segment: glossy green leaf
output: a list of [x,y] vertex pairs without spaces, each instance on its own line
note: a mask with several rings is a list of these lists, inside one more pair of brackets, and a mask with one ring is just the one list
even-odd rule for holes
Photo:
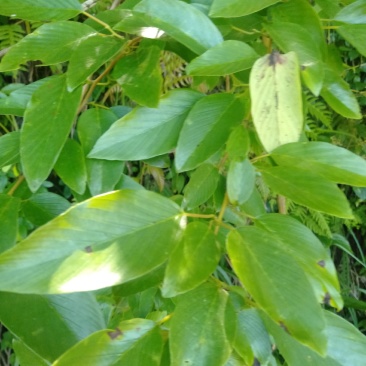
[[[117,116],[112,111],[98,108],[88,110],[81,115],[78,122],[78,134],[85,156],[87,156],[100,136],[108,130],[113,123],[117,120]],[[87,173],[87,183],[90,191],[93,196],[113,190],[123,174],[123,162],[115,161],[109,161],[97,159],[93,159],[85,158],[85,161]]]
[[362,365],[366,359],[366,337],[354,326],[346,320],[335,314],[325,310],[325,318],[327,323],[326,334],[328,339],[327,356],[337,361],[341,366],[356,365]]
[[[104,330],[94,333],[80,342],[60,357],[52,366],[80,366],[80,360],[87,361],[88,366],[110,366],[129,365],[133,366],[144,365],[158,366],[159,356],[157,349],[162,351],[163,346],[161,336],[156,328],[153,321],[146,319],[132,319],[120,323],[116,329]],[[137,357],[141,356],[141,361],[147,361],[148,363],[136,364],[136,356],[134,360],[128,359],[128,353],[134,353]],[[142,350],[145,345],[146,349]]]
[[82,11],[82,7],[79,1],[75,0],[60,0],[56,1],[40,0],[35,1],[31,0],[1,0],[0,10],[0,14],[15,18],[36,21],[40,21],[61,20],[73,18]]
[[326,16],[328,19],[332,18],[339,12],[341,8],[340,9],[339,1],[329,0],[316,0],[315,3],[321,7],[321,14]]
[[232,131],[227,142],[226,147],[226,151],[230,159],[245,159],[249,151],[250,143],[249,137],[248,130],[243,127],[243,125],[239,125]]
[[32,33],[25,37],[19,42],[9,49],[3,58],[0,64],[0,72],[18,69],[20,65],[30,61],[40,60],[45,65],[50,65],[62,62],[69,61],[73,51],[79,44],[82,39],[86,38],[95,32],[93,28],[81,23],[68,21],[61,21],[59,22],[53,22],[44,24],[38,28]]
[[234,204],[242,204],[248,200],[255,186],[255,171],[252,165],[247,158],[246,160],[240,161],[231,161],[229,167],[227,178],[227,191],[230,202]]
[[254,227],[246,227],[229,233],[227,245],[232,266],[240,280],[260,307],[277,323],[287,329],[289,333],[305,344],[323,354],[325,353],[326,339],[322,332],[325,327],[325,323],[322,312],[309,282],[304,273],[292,256],[287,253],[279,242],[269,233],[264,230]]
[[169,259],[162,288],[162,293],[164,297],[173,297],[191,290],[203,283],[214,271],[220,259],[220,250],[213,232],[206,224],[198,222],[192,222],[187,227],[184,232],[182,239],[172,253]]
[[366,56],[366,45],[364,41],[366,36],[366,24],[352,24],[348,25],[344,25],[337,28],[337,32],[348,42],[356,48],[358,52],[362,54],[364,56]]
[[225,334],[224,323],[225,307],[227,300],[227,293],[223,290],[213,285],[206,284],[201,286],[190,292],[179,297],[179,300],[170,324],[170,342],[171,366],[188,365],[213,366],[222,366],[229,356],[230,352],[229,344]]
[[340,288],[335,267],[329,253],[312,231],[298,221],[286,215],[276,214],[265,214],[255,221],[256,225],[267,230],[281,244],[283,249],[293,257],[303,269],[311,284],[319,302],[323,302],[336,308],[341,311],[343,305],[343,301],[340,294]]
[[250,89],[252,105],[251,109],[254,124],[259,137],[264,147],[268,152],[281,145],[286,143],[298,141],[303,127],[303,117],[300,72],[296,54],[292,52],[282,55],[276,52],[258,59],[251,70],[250,79]]
[[18,213],[20,206],[20,200],[16,197],[8,196],[10,195],[0,194],[0,253],[5,251],[5,250],[9,249],[15,245],[18,231]]
[[210,164],[203,164],[195,170],[192,174],[188,183],[185,187],[183,204],[187,209],[191,209],[195,208],[204,203],[213,195],[217,187],[220,176],[217,168]]
[[83,194],[85,190],[87,177],[86,166],[84,156],[82,149],[80,145],[76,140],[68,139],[65,144],[54,167],[57,174],[63,181],[66,185],[79,194]]
[[313,6],[306,0],[292,0],[287,2],[283,2],[275,7],[272,7],[270,13],[271,17],[274,22],[287,22],[296,24],[307,30],[307,31],[314,41],[314,47],[319,48],[324,58],[327,54],[327,45],[325,40],[323,26],[318,14]]
[[49,363],[44,359],[32,350],[22,342],[18,340],[14,339],[12,344],[14,352],[16,356],[18,361],[23,365],[49,366]]
[[245,360],[247,364],[252,365],[254,364],[254,358],[258,360],[260,364],[267,364],[271,356],[272,351],[271,348],[271,344],[268,333],[256,309],[245,309],[238,312],[237,317],[238,326],[234,346],[239,355]]
[[0,168],[5,166],[14,164],[19,162],[20,158],[19,154],[20,142],[20,131],[15,131],[4,135],[0,137]]
[[335,20],[345,23],[350,24],[365,24],[366,22],[366,1],[364,0],[359,0],[351,3],[340,10],[336,15],[334,19]]
[[83,40],[78,46],[71,56],[67,73],[67,83],[70,92],[86,81],[86,79],[100,68],[104,64],[112,58],[121,49],[123,42],[113,37],[104,36],[96,34]]
[[153,46],[146,48],[141,48],[136,52],[121,59],[116,65],[112,75],[122,87],[127,96],[141,105],[154,108],[158,106],[163,84],[162,71],[160,65],[161,51],[159,47]]
[[331,181],[358,187],[366,187],[366,161],[359,156],[344,148],[324,142],[318,142],[305,142],[286,144],[275,149],[271,154],[276,163],[282,166],[296,166],[299,168],[311,171],[318,174]]
[[[0,320],[14,335],[40,356],[49,361],[53,361],[76,343],[94,332],[104,328],[105,326],[101,310],[93,295],[85,293],[62,295],[43,296],[37,295],[24,295],[1,292],[0,297],[1,304],[0,311]],[[26,318],[18,314],[27,314]]]
[[57,78],[52,78],[36,90],[33,95],[25,113],[21,134],[20,149],[21,161],[23,166],[24,174],[30,188],[33,192],[37,190],[50,173],[56,162],[70,131],[76,115],[81,96],[81,90],[80,88],[71,93],[67,92],[66,87],[66,77],[62,75]]
[[66,212],[35,231],[18,245],[0,256],[0,290],[28,293],[55,293],[93,290],[129,281],[143,275],[156,268],[165,262],[174,246],[181,218],[181,211],[175,203],[152,192],[141,190],[122,190],[98,196],[74,206]]
[[195,168],[206,160],[220,149],[224,144],[228,138],[232,129],[240,123],[244,117],[244,109],[242,103],[233,94],[214,94],[205,97],[196,103],[190,112],[185,121],[179,137],[176,153],[176,158],[175,163],[178,171],[187,171]]
[[57,194],[50,192],[42,192],[34,195],[30,198],[22,202],[22,210],[26,218],[32,223],[37,226],[41,226],[51,220],[65,211],[70,207],[70,203],[63,197]]
[[311,35],[306,29],[299,25],[294,23],[277,22],[272,24],[266,25],[266,29],[271,37],[283,52],[287,52],[294,51],[299,59],[299,62],[303,68],[301,73],[307,87],[311,90],[314,95],[319,95],[322,87],[324,75],[321,50],[319,45],[315,43]]
[[222,35],[210,19],[199,10],[191,5],[175,0],[143,0],[135,6],[133,10],[136,13],[142,15],[148,26],[158,28],[162,30],[170,36],[196,53],[200,54],[212,47],[217,45],[223,41]]
[[254,13],[259,11],[276,3],[281,0],[248,0],[245,4],[240,0],[213,0],[209,15],[212,17],[228,17],[226,18],[238,17]]
[[196,58],[187,66],[186,70],[189,75],[210,76],[219,76],[231,74],[240,71],[245,70],[250,68],[258,57],[257,53],[247,44],[236,40],[227,40],[211,48],[201,55]]
[[[267,329],[273,337],[276,345],[289,365],[294,366],[342,366],[337,362],[328,356],[322,357],[311,349],[298,342],[284,329],[271,320],[265,313],[261,312],[260,313]],[[342,349],[344,351],[343,346]]]
[[324,82],[322,90],[320,94],[333,110],[343,116],[347,118],[356,119],[361,119],[360,107],[355,96],[352,92],[348,83],[343,80],[340,76],[336,74],[333,70],[326,68]]
[[[111,160],[134,160],[145,159],[164,154],[170,152],[176,145],[178,138],[179,132],[188,113],[192,107],[203,95],[195,91],[182,89],[171,91],[161,98],[158,108],[138,107],[121,119],[114,123],[110,129],[99,139],[88,157]],[[152,136],[159,136],[159,139],[153,139]]]
[[336,184],[327,180],[321,176],[311,171],[302,169],[295,166],[291,166],[291,170],[288,166],[279,166],[275,167],[263,168],[262,175],[267,185],[276,192],[292,200],[297,203],[316,210],[332,215],[343,218],[353,218],[352,212],[346,197]]

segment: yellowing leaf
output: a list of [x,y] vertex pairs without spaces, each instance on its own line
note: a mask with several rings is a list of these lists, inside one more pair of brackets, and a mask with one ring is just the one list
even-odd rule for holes
[[265,149],[270,151],[277,147],[286,143],[298,141],[303,127],[303,120],[301,87],[298,61],[295,52],[290,52],[283,55],[278,53],[274,53],[265,56],[256,61],[252,69],[250,77],[250,88],[252,103],[252,113],[253,121],[260,139]]

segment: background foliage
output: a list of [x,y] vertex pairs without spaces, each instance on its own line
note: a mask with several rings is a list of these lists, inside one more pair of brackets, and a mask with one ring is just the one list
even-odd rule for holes
[[365,152],[365,76],[366,0],[246,0],[161,0],[89,1],[1,0],[0,9],[0,278],[1,364],[29,366],[118,365],[198,365],[202,366],[277,365],[366,365],[365,270],[366,171]]

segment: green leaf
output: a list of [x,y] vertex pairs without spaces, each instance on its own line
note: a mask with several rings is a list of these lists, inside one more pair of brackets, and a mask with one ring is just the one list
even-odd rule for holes
[[256,187],[254,187],[253,191],[249,197],[244,203],[240,205],[240,211],[248,215],[253,217],[257,217],[266,213],[265,203],[264,203],[261,195]]
[[57,174],[63,181],[66,185],[79,194],[83,194],[85,190],[87,177],[86,166],[84,156],[82,149],[80,145],[76,140],[68,139],[65,144],[54,167]]
[[[78,134],[85,156],[89,154],[98,139],[104,133],[105,133],[116,120],[117,116],[110,110],[98,108],[94,108],[86,111],[80,116],[78,123]],[[108,161],[97,159],[92,159],[86,158],[85,161],[87,173],[87,181],[90,192],[93,196],[113,190],[120,179],[122,175],[124,166],[123,162],[115,161]]]
[[0,137],[0,168],[17,163],[20,159],[19,155],[20,139],[20,131],[15,131],[4,135]]
[[66,87],[66,77],[62,75],[57,78],[53,78],[44,84],[35,91],[25,113],[21,134],[20,148],[20,152],[24,173],[30,188],[33,192],[37,190],[50,173],[59,156],[74,121],[81,96],[81,90],[80,88],[71,93],[67,92]]
[[[129,365],[134,366],[145,365],[158,366],[163,346],[160,331],[155,327],[155,323],[151,320],[145,319],[132,319],[120,323],[116,329],[104,330],[94,333],[80,342],[60,357],[52,366],[80,366],[80,360],[87,360],[89,366],[110,366]],[[138,364],[139,356],[142,363]]]
[[0,194],[0,253],[5,251],[9,249],[15,245],[18,231],[18,213],[20,206],[20,201],[18,198],[3,194]]
[[239,125],[232,131],[227,142],[226,149],[227,154],[230,159],[245,159],[249,151],[250,143],[248,131],[243,125]]
[[[268,331],[273,337],[276,345],[287,362],[288,365],[295,366],[341,366],[340,364],[328,356],[322,357],[311,349],[298,342],[281,327],[276,324],[264,313],[260,312],[262,318]],[[344,349],[342,345],[342,350],[344,353]]]
[[129,281],[147,273],[165,262],[174,246],[181,219],[181,211],[175,203],[152,192],[141,190],[123,190],[102,195],[83,202],[74,206],[66,212],[35,231],[18,245],[0,256],[0,290],[28,293],[55,293],[93,290]]
[[255,171],[252,165],[247,158],[246,160],[240,161],[231,161],[229,167],[227,178],[227,191],[230,202],[234,204],[242,204],[248,200],[255,186]]
[[170,256],[166,270],[162,290],[163,297],[173,297],[191,290],[203,283],[214,271],[220,259],[220,250],[213,232],[206,224],[198,222],[192,222],[187,227],[184,232],[182,239]]
[[82,11],[82,7],[79,1],[75,0],[60,0],[56,1],[40,0],[35,1],[31,0],[1,0],[0,10],[0,14],[3,15],[15,18],[36,21],[64,20],[72,18],[78,15]]
[[115,38],[110,36],[104,36],[95,34],[83,40],[73,53],[71,56],[67,73],[67,83],[69,91],[73,90],[83,83],[91,75],[114,56],[115,56],[122,47],[123,43]]
[[196,53],[200,54],[212,47],[217,45],[223,41],[222,35],[210,19],[199,10],[193,6],[176,0],[143,0],[134,7],[133,11],[139,15],[142,15],[147,24],[151,27],[155,27],[161,29],[170,36]]
[[234,40],[227,40],[211,48],[207,51],[193,60],[187,67],[186,70],[189,75],[212,76],[218,76],[231,74],[240,71],[245,70],[250,68],[258,57],[257,53],[249,46],[245,43]]
[[254,357],[259,361],[261,365],[266,365],[270,358],[272,353],[271,344],[268,333],[256,309],[245,309],[238,312],[237,317],[237,332],[235,340],[234,347],[238,353],[246,362],[249,366],[255,364]]
[[358,187],[366,187],[366,161],[359,156],[344,148],[324,142],[302,142],[283,145],[275,149],[271,154],[276,163],[282,166],[295,166],[318,174],[331,181]]
[[311,171],[302,169],[292,165],[291,169],[287,166],[269,167],[263,168],[262,174],[265,181],[275,192],[289,198],[297,203],[316,210],[332,215],[343,218],[353,218],[352,212],[346,197],[336,184],[325,179],[321,176]]
[[188,365],[213,366],[222,366],[229,356],[230,350],[224,327],[225,310],[227,299],[227,293],[215,286],[206,284],[201,286],[194,290],[178,297],[178,303],[171,321],[170,332],[170,342],[171,366]]
[[336,270],[328,251],[324,247],[317,237],[305,226],[296,220],[286,215],[276,214],[266,214],[256,219],[255,224],[262,228],[266,229],[281,244],[283,249],[289,253],[298,263],[303,269],[311,284],[319,302],[323,302],[337,308],[337,310],[341,310],[343,306],[343,301],[340,294],[340,287],[338,282]]
[[32,350],[27,346],[26,347],[25,343],[15,339],[12,344],[14,352],[19,362],[24,365],[50,366],[49,365],[49,363],[44,359]]
[[233,94],[214,94],[205,97],[196,103],[190,112],[185,121],[179,137],[176,153],[176,158],[175,163],[178,171],[187,171],[195,168],[206,160],[220,149],[224,144],[230,135],[232,128],[237,126],[241,122],[244,117],[244,109],[242,103]]
[[22,202],[22,210],[26,218],[32,223],[37,226],[41,226],[51,220],[65,211],[70,207],[70,203],[63,197],[54,193],[48,192],[40,193],[34,195],[29,199]]
[[[178,138],[179,132],[188,113],[192,107],[203,95],[195,91],[182,89],[169,92],[162,98],[157,108],[138,107],[121,119],[114,123],[110,129],[99,139],[88,157],[111,160],[136,160],[145,159],[164,154],[170,152],[176,145]],[[159,138],[152,138],[155,136]]]
[[[43,296],[37,295],[24,295],[8,293],[0,293],[0,299],[1,303],[0,312],[0,320],[9,330],[27,346],[43,358],[49,361],[53,361],[69,348],[90,334],[105,327],[103,317],[99,306],[93,295],[85,293],[62,295]],[[26,318],[18,314],[27,314]]]
[[264,147],[268,152],[281,145],[286,143],[298,141],[303,128],[303,118],[301,85],[298,61],[295,52],[290,52],[284,55],[275,52],[258,59],[251,70],[250,79],[250,89],[252,104],[251,110],[254,124],[259,137]]
[[316,4],[320,6],[322,10],[321,9],[321,14],[325,15],[328,19],[333,18],[340,10],[340,8],[338,0],[337,1],[331,0],[315,0]]
[[352,92],[348,83],[346,82],[331,69],[326,68],[325,71],[324,85],[320,94],[334,111],[347,118],[356,119],[361,119],[360,107],[355,96]]
[[300,63],[304,69],[302,71],[302,75],[306,85],[316,97],[320,93],[323,83],[324,73],[322,59],[322,55],[319,44],[314,44],[314,40],[307,30],[298,24],[283,22],[277,22],[266,26],[265,27],[271,37],[280,48],[282,51],[287,52],[294,51],[298,57]]
[[185,187],[184,194],[183,206],[189,209],[193,209],[206,202],[214,193],[217,187],[220,176],[217,168],[210,164],[203,164],[195,170],[192,174],[188,183]]
[[334,19],[334,20],[350,24],[365,24],[366,22],[366,10],[365,12],[366,5],[366,1],[364,0],[360,0],[353,2],[341,9],[336,15]]
[[328,340],[327,355],[343,366],[354,365],[361,365],[365,362],[366,356],[366,336],[363,334],[350,323],[346,320],[328,311],[324,311],[327,324],[326,333]]
[[210,17],[222,17],[227,18],[238,17],[254,13],[259,11],[276,3],[281,0],[248,0],[245,4],[245,6],[241,0],[213,0],[213,2],[209,13]]
[[336,29],[339,34],[348,42],[357,49],[358,52],[360,53],[364,56],[366,56],[366,45],[364,41],[366,36],[366,24],[359,24],[355,25],[351,24],[349,25],[345,25],[341,26]]
[[140,47],[138,51],[121,59],[116,65],[113,71],[112,77],[114,77],[122,87],[126,94],[133,100],[142,105],[153,108],[158,106],[163,83],[162,72],[160,65],[160,61],[161,51],[159,47],[153,46],[147,47],[149,48]]
[[50,65],[64,62],[69,60],[75,48],[79,45],[80,41],[95,33],[94,29],[82,23],[67,21],[62,21],[43,24],[32,33],[23,38],[22,40],[9,49],[3,58],[0,64],[0,72],[8,71],[18,69],[20,65],[30,61],[40,60],[45,65]]
[[245,227],[229,233],[227,244],[228,251],[232,265],[240,280],[260,307],[278,324],[287,329],[289,333],[303,343],[323,354],[325,353],[326,339],[322,332],[326,326],[321,309],[317,301],[310,284],[303,271],[294,260],[283,248],[281,244],[269,233],[256,227]]

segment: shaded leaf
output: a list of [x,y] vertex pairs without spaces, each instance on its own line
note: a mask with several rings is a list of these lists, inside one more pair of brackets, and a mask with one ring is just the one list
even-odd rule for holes
[[161,29],[170,36],[196,53],[200,54],[223,41],[222,35],[210,19],[199,10],[191,5],[173,0],[143,0],[134,7],[133,11],[142,17],[150,27],[155,27]]
[[192,222],[187,227],[184,232],[182,239],[170,256],[166,270],[162,290],[163,297],[173,297],[191,290],[203,283],[214,271],[220,259],[220,250],[213,232],[206,224],[198,222]]
[[366,56],[366,45],[364,41],[366,36],[366,24],[348,24],[350,25],[345,25],[341,26],[336,29],[339,34],[348,42],[356,48],[358,52],[362,54],[364,56]]
[[347,184],[352,186],[361,187],[366,187],[366,161],[359,156],[344,148],[327,143],[314,141],[315,142],[305,142],[286,144],[275,149],[271,154],[276,163],[282,166],[296,166],[302,169],[309,170],[322,176],[327,179],[337,183]]
[[257,53],[249,46],[242,42],[234,40],[227,40],[211,48],[201,55],[190,62],[185,71],[190,75],[215,76],[227,75],[250,68],[258,57]]
[[260,140],[266,151],[270,151],[279,146],[286,143],[298,141],[303,127],[303,119],[301,86],[299,68],[296,53],[290,52],[284,55],[275,52],[258,59],[251,70],[250,79],[250,89],[252,105],[251,110],[254,124]]
[[[111,160],[136,160],[145,159],[164,154],[171,151],[176,145],[181,127],[189,111],[192,107],[203,95],[197,92],[182,89],[169,92],[161,99],[158,108],[138,107],[121,119],[114,123],[108,131],[99,139],[88,157]],[[160,138],[151,138],[156,135]]]
[[262,174],[265,181],[274,191],[289,198],[295,202],[310,208],[342,218],[353,218],[352,212],[346,197],[336,184],[325,179],[321,176],[311,171],[301,169],[291,165],[291,169],[287,166],[282,166],[263,168]]
[[181,212],[178,206],[168,199],[144,190],[122,190],[99,196],[78,204],[35,231],[18,245],[0,256],[0,290],[28,293],[55,293],[93,290],[129,281],[143,275],[156,268],[165,262],[174,246],[181,218]]
[[82,5],[76,0],[58,0],[57,2],[45,0],[37,0],[36,2],[32,0],[1,0],[0,14],[16,18],[34,21],[40,21],[61,20],[73,18],[82,11]]
[[233,94],[214,94],[205,97],[196,103],[186,118],[182,129],[180,133],[177,147],[175,163],[178,171],[185,171],[193,169],[206,160],[220,149],[224,144],[230,135],[232,128],[238,125],[244,117],[244,109],[242,103]]
[[73,122],[76,115],[81,96],[81,90],[80,88],[71,93],[67,92],[66,87],[66,77],[62,75],[57,78],[52,78],[36,90],[33,95],[25,113],[21,134],[20,149],[21,161],[23,166],[24,174],[30,188],[33,192],[37,190],[50,173],[56,162],[70,131]]
[[270,234],[265,231],[255,227],[246,227],[229,233],[227,245],[232,265],[240,280],[258,304],[277,324],[281,324],[290,334],[305,344],[323,354],[326,348],[326,339],[322,332],[326,327],[321,308],[318,304],[310,284],[303,271],[288,253],[283,249],[281,244]]
[[222,290],[212,285],[203,285],[188,293],[181,295],[170,324],[170,342],[171,366],[186,365],[215,366],[221,366],[228,359],[230,352],[229,345],[225,334],[224,323],[225,307],[227,299],[227,294]]
[[82,23],[67,21],[62,21],[43,24],[32,33],[23,38],[22,40],[9,49],[3,58],[0,64],[0,72],[18,69],[20,65],[30,61],[40,60],[45,65],[50,65],[62,62],[68,61],[70,58],[74,49],[78,46],[81,40],[95,33],[94,29]]
[[10,165],[17,163],[20,159],[19,155],[20,141],[20,131],[13,131],[15,132],[8,133],[0,137],[0,168],[5,166]]
[[9,249],[15,245],[18,231],[18,213],[20,206],[20,200],[16,197],[8,196],[10,195],[0,194],[0,253],[5,251],[5,250]]
[[246,158],[249,151],[250,143],[248,131],[242,126],[244,125],[239,125],[232,131],[227,142],[226,147],[226,151],[230,159],[242,159],[242,160]]

